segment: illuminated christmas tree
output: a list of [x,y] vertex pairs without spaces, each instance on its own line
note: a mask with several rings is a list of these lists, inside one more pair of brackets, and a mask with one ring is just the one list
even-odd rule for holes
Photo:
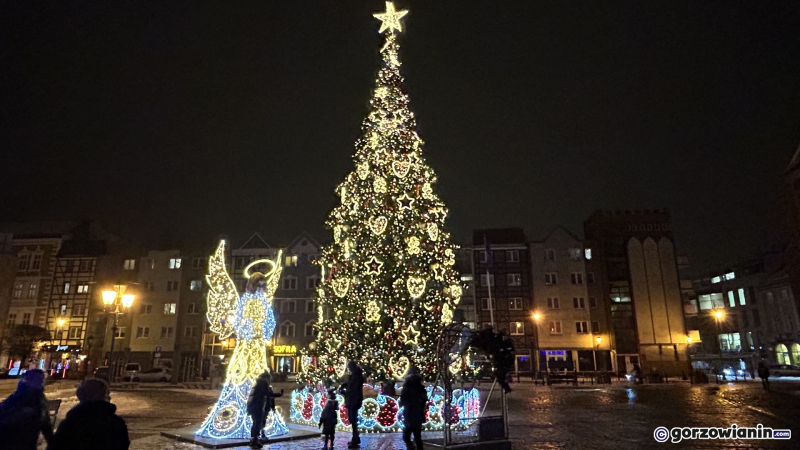
[[414,365],[429,379],[434,371],[436,341],[441,328],[452,321],[454,310],[462,291],[454,266],[456,248],[443,228],[448,209],[435,193],[436,174],[426,163],[422,153],[423,143],[416,131],[416,125],[400,72],[398,33],[402,31],[401,19],[408,11],[396,11],[392,2],[386,2],[386,12],[374,16],[382,21],[380,31],[386,35],[381,51],[382,61],[368,115],[362,124],[362,134],[355,144],[354,169],[335,190],[341,201],[330,214],[326,224],[333,232],[333,243],[324,248],[319,259],[323,274],[323,281],[319,289],[319,312],[317,345],[313,353],[304,358],[304,379],[308,381],[327,380],[333,382],[344,373],[344,366],[348,360],[353,359],[378,378],[401,377]]

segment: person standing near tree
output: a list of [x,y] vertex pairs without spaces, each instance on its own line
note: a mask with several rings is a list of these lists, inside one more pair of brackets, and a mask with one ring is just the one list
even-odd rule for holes
[[350,373],[345,390],[345,402],[348,418],[352,427],[352,439],[348,444],[348,448],[356,448],[360,446],[360,439],[358,427],[358,412],[362,405],[363,401],[363,385],[364,381],[362,369],[352,360],[348,362],[347,368]]
[[266,420],[269,414],[275,411],[275,398],[283,396],[283,390],[279,393],[275,394],[270,384],[271,378],[269,371],[264,371],[258,378],[255,385],[252,390],[247,405],[247,412],[252,417],[251,437],[250,448],[263,448],[259,441],[261,433],[265,426]]
[[[400,404],[404,409],[404,422],[403,439],[409,449],[416,447],[416,450],[423,450],[423,442],[421,436],[422,426],[425,421],[425,411],[428,401],[427,393],[422,378],[415,370],[409,375],[404,384],[400,399]],[[414,442],[412,445],[411,436],[413,432],[414,438]]]
[[49,443],[53,433],[52,426],[46,405],[46,399],[44,393],[44,371],[35,368],[24,373],[21,377],[16,390],[5,400],[0,405],[0,435],[6,448],[18,450],[36,450],[40,431]]
[[770,372],[768,368],[762,360],[758,366],[758,375],[762,382],[762,386],[763,386],[765,390],[769,391],[769,380]]

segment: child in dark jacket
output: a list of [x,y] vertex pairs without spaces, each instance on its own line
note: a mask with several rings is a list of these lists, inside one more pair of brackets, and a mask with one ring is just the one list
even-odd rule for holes
[[322,429],[325,440],[323,450],[328,450],[328,442],[330,439],[330,449],[334,448],[335,429],[338,421],[339,404],[336,398],[336,392],[334,388],[329,388],[327,395],[327,400],[324,408],[321,414],[319,425]]

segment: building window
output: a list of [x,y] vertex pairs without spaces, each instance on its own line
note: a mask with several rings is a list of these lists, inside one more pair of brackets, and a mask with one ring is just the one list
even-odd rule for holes
[[589,301],[590,308],[597,308],[597,299],[593,297],[591,297],[590,296]]
[[314,300],[308,300],[306,301],[306,305],[305,312],[308,313],[314,313],[315,311],[315,304]]
[[28,270],[30,254],[21,254],[19,255],[18,256],[19,261],[18,264],[18,271],[23,271],[23,272]]
[[590,248],[586,248],[584,251],[584,256],[586,260],[591,260],[592,258],[592,249]]
[[306,322],[304,329],[304,335],[308,337],[309,336],[314,336],[316,335],[316,331],[314,327],[315,321],[311,320],[313,321],[310,321]]
[[716,276],[711,279],[711,283],[714,284],[721,282],[721,278],[720,276]]
[[734,291],[728,291],[728,294],[729,306],[732,308],[736,306]]
[[719,309],[724,308],[724,302],[722,293],[713,293],[709,294],[703,294],[698,297],[698,301],[700,310],[704,310]]
[[585,302],[583,297],[574,297],[573,300],[574,309],[585,309]]
[[141,304],[139,313],[142,314],[151,314],[152,312],[152,304]]
[[66,316],[67,305],[66,304],[62,304],[60,307],[60,315],[62,316]]
[[149,336],[149,327],[137,327],[136,338],[148,338]]
[[30,313],[24,313],[22,319],[21,324],[25,325],[29,325],[30,323],[32,314]]
[[320,278],[317,276],[311,276],[306,278],[306,289],[311,290],[316,288],[319,287],[320,283]]
[[151,270],[155,268],[156,264],[156,260],[152,258],[149,258],[147,264],[148,266]]
[[79,266],[79,271],[83,272],[87,272],[91,270],[92,265],[92,261],[90,260],[81,260]]
[[746,304],[745,292],[743,288],[739,288],[738,291],[739,303],[741,306],[745,306]]
[[172,338],[174,334],[174,327],[162,327],[161,330],[161,338]]
[[86,305],[80,304],[75,304],[74,306],[73,304],[72,316],[82,316],[86,315]]
[[545,284],[548,285],[554,285],[558,284],[558,280],[557,273],[546,273],[545,276]]
[[125,260],[123,265],[123,269],[128,271],[133,270],[135,269],[136,261],[135,259],[128,259],[126,260]]
[[298,264],[298,255],[287,255],[285,258],[285,266],[297,266]]
[[590,285],[595,283],[595,279],[594,274],[593,272],[587,272],[586,274],[586,278],[587,284],[591,284]]
[[548,261],[555,261],[556,259],[556,253],[555,249],[546,249],[545,254],[545,259]]
[[124,327],[117,327],[117,329],[115,333],[114,334],[114,338],[117,339],[121,339],[125,337],[126,335],[126,327],[122,326]]
[[735,274],[734,272],[730,272],[726,274],[725,273],[724,278],[726,280],[730,280],[735,279]]
[[757,309],[753,309],[751,310],[753,322],[754,327],[759,327],[761,326],[760,315],[758,310]]
[[184,330],[184,337],[189,338],[193,338],[198,336],[198,327],[196,326],[186,326]]
[[592,321],[591,324],[591,331],[593,334],[597,334],[600,333],[600,329],[599,322],[597,321]]
[[286,290],[296,290],[297,288],[297,278],[290,276],[283,279],[283,289]]
[[547,305],[548,309],[559,309],[559,298],[557,297],[550,297],[548,298],[547,299]]
[[9,314],[8,319],[7,326],[9,327],[13,327],[15,324],[17,315],[15,314]]
[[295,300],[285,300],[281,302],[280,311],[282,313],[295,313],[296,311],[296,304]]
[[30,299],[35,299],[37,296],[37,289],[38,285],[35,283],[29,283],[28,287],[27,298]]
[[197,257],[196,257],[192,259],[192,269],[202,269],[204,268],[205,258]]
[[493,286],[495,285],[494,274],[481,274],[481,286]]
[[740,335],[737,331],[737,333],[724,333],[718,335],[719,345],[720,350],[725,351],[741,351],[741,344]]
[[581,249],[577,248],[572,248],[570,249],[569,250],[569,255],[571,260],[581,260]]
[[82,330],[80,326],[71,326],[70,328],[69,326],[68,338],[71,339],[80,339],[82,334],[81,332]]
[[585,321],[576,321],[575,323],[576,329],[576,333],[583,334],[589,333],[588,328],[588,323]]
[[510,334],[513,335],[524,335],[524,322],[523,322],[517,321],[519,322],[510,322],[509,325]]
[[610,291],[610,295],[612,302],[619,303],[627,303],[631,302],[630,291],[629,286],[613,286]]
[[199,312],[199,308],[197,307],[197,303],[189,303],[187,311],[188,314],[198,314]]
[[571,283],[574,285],[582,285],[584,280],[583,279],[583,274],[581,273],[571,273],[570,277],[571,279]]
[[171,258],[169,261],[169,269],[180,269],[182,260],[181,258]]
[[742,324],[744,328],[749,328],[749,318],[746,310],[743,310],[741,315],[742,323]]
[[64,283],[63,292],[65,294],[69,294],[70,292],[70,287],[71,287],[69,282],[65,282],[67,283]]
[[179,289],[179,285],[178,281],[168,281],[167,284],[167,291],[176,291]]
[[39,271],[41,267],[42,258],[42,254],[34,254],[33,257],[31,264],[30,270],[35,271]]
[[478,252],[479,256],[479,261],[482,263],[486,263],[487,261],[487,252],[485,251],[480,251]]
[[[482,298],[481,301],[481,306],[483,310],[489,310],[489,299],[487,298]],[[491,307],[492,311],[497,309],[496,304],[496,298],[492,298],[491,301]]]
[[190,283],[190,290],[193,291],[197,291],[201,290],[202,286],[202,280],[191,280]]
[[509,301],[509,310],[522,310],[523,308],[523,299],[521,298],[510,298]]
[[511,273],[507,274],[507,284],[510,286],[520,286],[521,284],[521,274],[517,273]]
[[506,252],[506,261],[509,262],[519,262],[519,251],[517,250],[509,250],[507,251]]
[[89,291],[89,285],[87,284],[77,285],[77,293],[88,293]]
[[294,337],[295,335],[295,325],[292,321],[286,321],[281,324],[280,330],[282,338],[283,337]]
[[164,314],[167,315],[172,315],[176,314],[177,307],[177,303],[168,303],[164,304]]
[[562,330],[561,321],[551,321],[550,320],[549,325],[550,334],[561,334]]
[[23,288],[24,287],[23,283],[16,283],[14,287],[13,298],[17,299],[22,298]]

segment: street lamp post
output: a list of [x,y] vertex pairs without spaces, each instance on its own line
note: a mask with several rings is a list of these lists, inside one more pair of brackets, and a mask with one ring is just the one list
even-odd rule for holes
[[113,380],[116,374],[116,362],[114,359],[114,350],[116,335],[119,328],[118,325],[119,315],[130,309],[133,304],[135,298],[135,294],[125,294],[126,285],[117,285],[115,290],[106,290],[102,291],[102,298],[105,312],[114,315],[114,319],[112,329],[110,356],[112,362],[110,365],[110,378]]
[[[717,309],[713,311],[713,316],[716,323],[717,332],[717,337],[716,342],[719,358],[719,370],[722,371],[723,379],[724,381],[725,377],[724,370],[722,360],[722,349],[720,337],[722,333],[721,327],[721,323],[725,318],[725,312],[721,309]],[[719,381],[719,375],[717,375],[717,381]]]
[[538,377],[540,371],[539,362],[540,361],[539,354],[539,343],[538,322],[542,319],[542,315],[538,312],[534,311],[532,315],[534,331],[534,351],[535,359],[534,363],[536,368],[536,376]]

